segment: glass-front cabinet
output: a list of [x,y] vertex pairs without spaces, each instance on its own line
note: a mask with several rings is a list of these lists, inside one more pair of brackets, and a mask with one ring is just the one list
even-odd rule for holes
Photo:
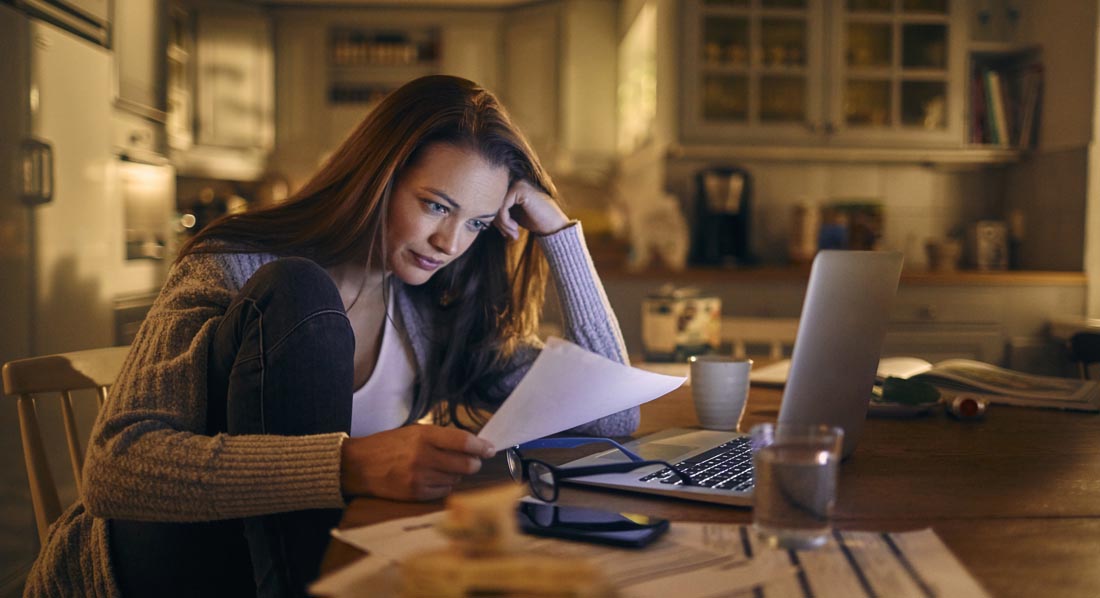
[[822,2],[818,0],[699,0],[685,5],[685,97],[685,132],[687,137],[718,137],[750,131],[782,136],[790,140],[805,138],[823,123],[822,80],[824,65],[822,51]]
[[755,142],[811,144],[836,143],[859,145],[895,144],[962,145],[965,77],[965,33],[958,24],[966,22],[960,0],[692,0],[685,6],[684,139],[701,142]]
[[830,122],[838,139],[919,142],[940,145],[961,145],[964,140],[963,130],[965,74],[965,32],[959,30],[967,20],[961,6],[964,0],[844,0],[836,3],[829,38],[835,40],[830,91]]

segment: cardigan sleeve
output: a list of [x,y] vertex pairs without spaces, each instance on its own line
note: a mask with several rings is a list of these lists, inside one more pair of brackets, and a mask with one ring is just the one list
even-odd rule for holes
[[[540,247],[547,258],[556,292],[561,304],[565,338],[588,350],[623,364],[629,364],[628,355],[619,325],[593,264],[584,239],[581,224],[577,222],[563,230],[539,238]],[[602,418],[575,428],[571,432],[596,436],[620,436],[632,434],[639,424],[639,409],[635,407]],[[536,338],[516,350],[508,369],[499,382],[499,387],[510,390],[518,384],[540,352],[541,344]]]
[[340,451],[344,433],[292,436],[206,434],[206,389],[208,348],[217,326],[242,280],[241,272],[253,272],[260,257],[193,254],[176,264],[135,340],[119,376],[93,430],[84,472],[83,502],[90,513],[99,517],[182,522],[244,517],[293,510],[345,506],[339,489]]

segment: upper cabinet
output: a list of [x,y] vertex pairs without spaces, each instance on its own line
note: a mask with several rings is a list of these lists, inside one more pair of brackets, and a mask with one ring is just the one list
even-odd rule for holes
[[120,108],[154,121],[163,123],[166,118],[166,74],[164,57],[166,42],[166,3],[158,0],[115,0],[113,41],[116,69],[116,105]]
[[396,29],[342,26],[332,27],[328,33],[328,54],[326,62],[328,73],[328,100],[331,105],[352,104],[369,107],[404,82],[416,77],[437,73],[439,69],[439,30],[434,28]]
[[167,59],[168,65],[168,136],[172,159],[181,174],[239,180],[256,180],[266,171],[267,156],[274,146],[274,61],[270,20],[261,9],[240,5],[197,1],[172,3],[170,10]]
[[253,10],[200,10],[196,20],[196,130],[198,144],[235,148],[270,150],[274,141],[273,115],[274,111],[273,76],[273,59],[270,24],[265,16]]
[[840,41],[839,50],[833,50],[831,65],[836,73],[830,91],[828,126],[832,124],[838,139],[854,141],[920,143],[951,146],[963,145],[966,83],[966,14],[961,0],[849,0],[831,16],[832,38]]
[[561,55],[562,7],[557,3],[545,3],[510,11],[505,22],[504,44],[508,51],[504,53],[505,86],[502,92],[504,100],[517,124],[521,127],[535,151],[545,160],[552,161],[559,149],[563,132],[560,125],[561,89],[560,81]]
[[612,0],[562,0],[553,2],[533,3],[507,10],[504,24],[504,48],[502,64],[505,75],[500,95],[515,121],[524,132],[543,162],[556,175],[598,175],[608,170],[616,152],[616,86],[618,4]]
[[966,14],[963,0],[689,0],[684,8],[682,128],[686,143],[762,142],[807,145],[960,147],[963,143],[966,73]]
[[499,8],[426,8],[414,10],[376,6],[355,8],[292,6],[270,8],[275,23],[277,124],[278,143],[272,165],[295,186],[302,184],[387,92],[419,76],[437,73],[469,78],[498,95],[544,162],[555,174],[582,169],[608,169],[615,150],[616,36],[617,0],[556,0]]
[[295,187],[302,185],[387,93],[418,77],[434,74],[448,74],[469,78],[496,92],[500,81],[498,52],[501,46],[501,23],[504,15],[499,11],[444,9],[405,10],[387,7],[349,8],[288,6],[270,9],[275,28],[277,127],[278,142],[271,165]]
[[745,134],[775,139],[776,134],[788,140],[807,140],[817,135],[826,115],[823,85],[825,79],[823,37],[825,30],[822,2],[813,0],[791,0],[784,2],[764,0],[690,1],[685,7],[684,64],[684,138],[716,140],[732,136],[745,140]]

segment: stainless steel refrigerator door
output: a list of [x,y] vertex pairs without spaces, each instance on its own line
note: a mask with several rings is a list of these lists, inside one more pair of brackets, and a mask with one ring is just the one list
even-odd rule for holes
[[29,208],[33,219],[34,307],[32,354],[43,354],[110,345],[113,338],[111,304],[124,253],[120,203],[117,197],[115,163],[111,149],[112,61],[109,51],[46,23],[32,19],[30,27],[31,87],[29,91],[31,114],[30,136],[53,146],[53,201]]
[[[0,96],[0,363],[30,355],[31,337],[31,239],[28,210],[23,203],[22,143],[29,131],[29,55],[29,22],[25,16],[6,5],[0,3],[0,82],[4,83]],[[23,458],[15,400],[0,396],[0,595],[19,594],[23,578],[39,549]],[[40,419],[49,417],[48,408],[40,411]],[[63,467],[66,461],[53,461]]]
[[22,142],[29,134],[29,22],[25,16],[8,6],[0,4],[0,75],[5,87],[0,95],[0,274],[0,331],[0,363],[30,355],[32,322],[30,317],[32,301],[32,237],[28,210],[22,199],[26,184],[23,171],[24,147]]

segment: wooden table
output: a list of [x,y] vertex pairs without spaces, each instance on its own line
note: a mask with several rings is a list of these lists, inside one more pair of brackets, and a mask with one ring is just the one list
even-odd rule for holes
[[[985,421],[961,422],[940,413],[908,419],[869,419],[855,454],[841,466],[835,524],[842,529],[900,531],[931,527],[993,596],[1100,597],[1100,415],[996,406],[990,406]],[[751,511],[747,509],[609,491],[565,488],[559,500],[564,503],[638,512],[679,520],[750,523]],[[644,406],[638,436],[669,427],[697,426],[689,389],[681,389]],[[363,498],[350,503],[340,527],[354,527],[441,509],[443,502],[407,503]],[[757,422],[774,420],[778,412],[780,391],[753,387],[741,429],[745,430]],[[499,455],[463,485],[473,487],[507,479],[503,455]],[[331,571],[362,554],[337,540],[329,548],[322,571]]]

